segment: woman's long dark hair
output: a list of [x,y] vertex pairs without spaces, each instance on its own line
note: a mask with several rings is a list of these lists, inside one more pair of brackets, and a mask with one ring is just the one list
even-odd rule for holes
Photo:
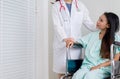
[[102,40],[101,49],[100,50],[100,54],[102,58],[110,58],[110,47],[113,42],[114,42],[115,38],[115,34],[118,30],[119,32],[119,17],[115,14],[111,12],[105,12],[104,14],[107,19],[107,22],[109,26],[109,28],[107,28],[106,32]]
[[61,0],[57,0],[55,1],[59,1]]

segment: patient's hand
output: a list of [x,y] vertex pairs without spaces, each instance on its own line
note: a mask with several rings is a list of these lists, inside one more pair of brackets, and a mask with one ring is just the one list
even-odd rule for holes
[[99,64],[98,66],[95,66],[90,69],[91,70],[101,69],[100,68]]

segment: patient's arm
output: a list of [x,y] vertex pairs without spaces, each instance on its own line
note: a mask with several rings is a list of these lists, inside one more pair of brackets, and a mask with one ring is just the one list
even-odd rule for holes
[[[98,65],[91,68],[90,70],[100,69],[102,67],[110,66],[111,62],[109,61],[111,60],[107,61]],[[120,54],[119,53],[115,55],[114,60],[114,61],[118,61],[120,56]]]

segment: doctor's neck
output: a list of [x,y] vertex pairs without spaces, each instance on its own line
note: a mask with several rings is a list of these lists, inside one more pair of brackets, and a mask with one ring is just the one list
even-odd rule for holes
[[64,0],[66,3],[71,4],[73,0]]

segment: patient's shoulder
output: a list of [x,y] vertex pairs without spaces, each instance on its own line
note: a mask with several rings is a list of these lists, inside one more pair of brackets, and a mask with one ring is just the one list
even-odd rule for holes
[[100,33],[100,31],[96,30],[98,31],[91,32],[88,34],[92,35],[96,35]]
[[115,41],[119,41],[120,43],[120,35],[119,34],[115,34]]

